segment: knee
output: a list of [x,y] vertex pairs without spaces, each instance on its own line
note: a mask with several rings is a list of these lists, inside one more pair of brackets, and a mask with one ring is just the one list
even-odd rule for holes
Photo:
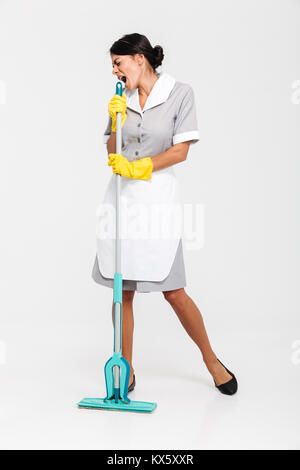
[[184,288],[182,288],[178,289],[169,291],[163,291],[164,298],[171,304],[173,305],[177,305],[181,303],[183,300],[183,299],[185,292]]

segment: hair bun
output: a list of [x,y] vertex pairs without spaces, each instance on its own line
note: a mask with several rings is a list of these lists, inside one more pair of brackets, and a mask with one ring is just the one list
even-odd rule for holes
[[163,50],[163,49],[160,45],[156,45],[153,49],[153,51],[155,58],[155,68],[161,65],[164,57]]

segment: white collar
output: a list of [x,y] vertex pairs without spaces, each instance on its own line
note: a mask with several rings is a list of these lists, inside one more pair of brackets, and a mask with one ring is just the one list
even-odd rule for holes
[[166,72],[162,71],[153,86],[142,111],[139,101],[138,87],[133,90],[124,89],[127,98],[126,100],[127,106],[131,109],[140,113],[140,114],[145,111],[166,101],[169,96],[171,91],[175,84],[176,80]]

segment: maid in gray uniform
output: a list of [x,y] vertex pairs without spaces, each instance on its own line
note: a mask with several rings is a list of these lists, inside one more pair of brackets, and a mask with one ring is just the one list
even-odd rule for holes
[[[161,46],[152,47],[146,36],[135,33],[124,36],[113,44],[110,50],[114,75],[125,82],[126,86],[122,97],[115,95],[109,103],[109,116],[104,138],[109,156],[109,164],[113,170],[104,198],[104,203],[115,206],[115,172],[121,175],[120,214],[134,214],[131,218],[131,229],[121,241],[121,270],[123,281],[123,304],[122,313],[125,327],[122,344],[123,354],[130,364],[132,383],[129,390],[135,387],[135,376],[132,364],[133,314],[132,304],[135,291],[145,293],[161,291],[174,310],[185,329],[198,346],[202,354],[203,360],[212,376],[216,387],[223,393],[231,395],[237,391],[237,382],[235,376],[217,358],[210,345],[200,311],[185,291],[186,281],[182,242],[182,225],[174,231],[178,217],[175,206],[180,207],[181,203],[180,193],[174,167],[177,163],[185,161],[190,146],[199,141],[194,93],[190,85],[176,80],[164,71],[157,73],[156,69],[162,62],[164,56]],[[115,238],[97,236],[97,250],[92,273],[95,282],[114,289],[114,258]],[[122,155],[114,153],[116,148],[115,144],[116,112],[122,112]],[[136,227],[156,228],[163,225],[169,234],[163,237],[144,236],[138,236]],[[158,203],[165,211],[156,211],[150,210]],[[142,210],[133,210],[138,201]]]

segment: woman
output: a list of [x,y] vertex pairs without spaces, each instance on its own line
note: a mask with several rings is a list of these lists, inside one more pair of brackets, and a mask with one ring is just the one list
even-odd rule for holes
[[[199,309],[185,291],[186,282],[181,237],[181,232],[168,237],[135,236],[139,226],[155,228],[163,224],[171,230],[178,217],[168,218],[165,211],[162,218],[150,219],[149,214],[154,202],[166,206],[168,215],[172,213],[172,204],[177,204],[180,199],[173,166],[186,159],[190,144],[195,144],[199,139],[193,90],[188,84],[178,82],[166,72],[157,73],[156,68],[161,65],[164,56],[161,45],[153,47],[145,36],[136,33],[124,36],[113,44],[110,50],[114,75],[127,84],[122,97],[115,95],[111,100],[108,107],[110,116],[104,137],[109,156],[108,165],[112,167],[113,173],[103,202],[114,205],[115,189],[115,173],[121,174],[121,214],[125,213],[125,203],[132,209],[137,202],[143,207],[140,215],[135,215],[132,234],[122,239],[122,275],[123,279],[122,338],[122,353],[130,365],[129,392],[135,388],[135,376],[132,364],[132,348],[134,323],[133,314],[133,300],[135,291],[142,292],[161,291],[174,310],[186,331],[200,349],[205,364],[220,392],[231,395],[237,391],[237,382],[235,376],[219,361],[211,347]],[[114,238],[99,238],[97,251],[92,276],[97,283],[113,288],[114,268]],[[118,112],[122,112],[122,154],[116,154],[116,116]],[[126,221],[130,220],[129,211],[126,214]]]

